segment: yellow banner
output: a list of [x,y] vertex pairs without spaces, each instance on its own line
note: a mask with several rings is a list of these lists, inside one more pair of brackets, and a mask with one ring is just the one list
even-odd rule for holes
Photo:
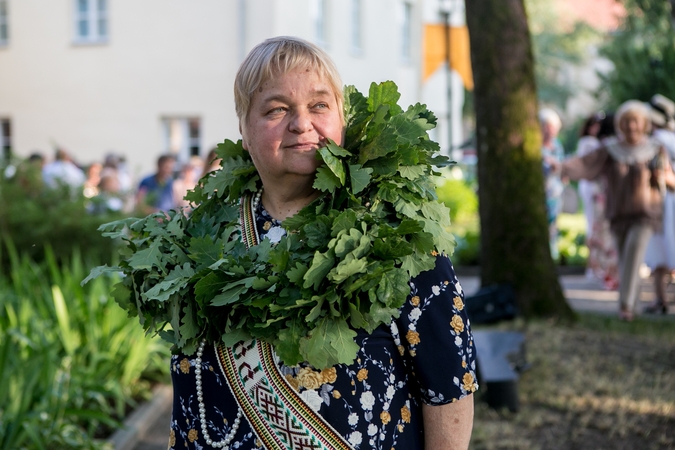
[[[450,27],[450,65],[460,76],[467,90],[473,90],[474,86],[470,56],[470,51],[469,36],[467,27]],[[424,43],[423,80],[425,81],[442,65],[446,58],[446,39],[445,28],[443,24],[426,24],[424,30]]]

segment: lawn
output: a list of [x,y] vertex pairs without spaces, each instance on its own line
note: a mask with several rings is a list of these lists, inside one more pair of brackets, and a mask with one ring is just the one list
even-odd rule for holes
[[516,413],[492,410],[477,396],[474,428],[471,450],[504,449],[675,449],[675,322],[671,319],[640,318],[632,323],[619,322],[616,318],[586,313],[581,315],[578,323],[570,327],[544,321],[510,324],[507,329],[516,329],[525,333],[528,359],[532,366],[519,379],[520,412]]

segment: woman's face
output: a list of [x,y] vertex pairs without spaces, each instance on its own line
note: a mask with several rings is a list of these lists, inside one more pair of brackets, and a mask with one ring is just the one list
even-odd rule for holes
[[601,124],[598,122],[594,122],[593,124],[589,126],[588,131],[588,135],[591,136],[595,136],[597,137],[599,133],[601,128]]
[[620,120],[620,127],[627,143],[633,145],[638,144],[644,136],[646,127],[646,120],[638,115],[630,113],[626,113]]
[[247,119],[241,128],[244,149],[248,150],[266,188],[290,182],[312,182],[320,162],[316,157],[316,150],[326,144],[329,138],[341,145],[343,126],[335,95],[329,84],[322,79],[316,72],[304,69],[296,69],[288,73],[277,76],[267,81],[254,93]]

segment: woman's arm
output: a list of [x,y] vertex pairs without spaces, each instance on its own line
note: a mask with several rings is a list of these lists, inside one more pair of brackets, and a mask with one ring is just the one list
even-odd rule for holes
[[466,450],[469,446],[472,431],[474,410],[473,395],[471,394],[458,401],[442,405],[431,405],[423,404],[422,408],[425,439],[425,448],[428,450]]
[[666,187],[670,189],[671,190],[675,190],[675,172],[672,171],[674,170],[668,170],[670,171],[666,171],[665,181]]
[[609,156],[607,150],[603,148],[600,148],[581,157],[574,157],[561,163],[561,177],[567,177],[573,180],[586,179],[591,180],[597,178],[603,170]]

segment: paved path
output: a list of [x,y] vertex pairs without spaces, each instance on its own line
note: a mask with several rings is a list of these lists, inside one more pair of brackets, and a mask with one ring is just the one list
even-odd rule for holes
[[[617,314],[618,309],[618,292],[605,290],[599,280],[589,279],[582,275],[564,275],[559,278],[566,296],[571,307],[577,311],[587,311],[611,315]],[[170,419],[170,404],[157,411],[152,423],[147,426],[147,432],[143,433],[140,440],[132,447],[115,450],[163,450],[167,448],[168,434]],[[642,281],[639,311],[655,299],[652,278],[647,278]],[[469,275],[460,275],[458,277],[465,293],[470,296],[480,288],[480,277]],[[671,301],[675,296],[675,284],[670,284],[669,289],[669,294]],[[671,304],[669,316],[675,318],[675,305]]]

